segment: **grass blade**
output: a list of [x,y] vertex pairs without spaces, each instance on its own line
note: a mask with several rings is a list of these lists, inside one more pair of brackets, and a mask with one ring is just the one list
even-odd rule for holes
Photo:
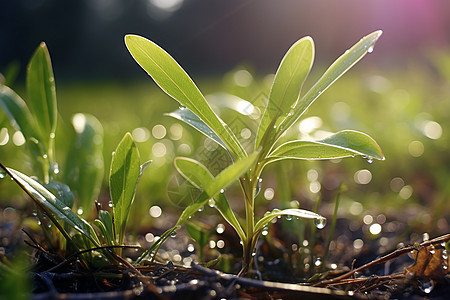
[[124,40],[129,51],[138,64],[149,74],[161,89],[183,106],[189,109],[203,121],[223,142],[235,158],[242,158],[247,156],[243,148],[236,137],[228,126],[216,115],[207,102],[205,98],[192,80],[176,61],[170,55],[157,45],[151,41],[139,36],[133,35],[126,35]]
[[109,182],[110,184],[110,191],[113,208],[114,224],[116,239],[119,246],[123,243],[127,220],[134,197],[136,187],[139,177],[141,169],[139,161],[139,155],[135,144],[130,133],[127,133],[119,144],[113,155],[111,165]]
[[260,234],[264,227],[268,225],[275,217],[282,216],[288,216],[309,219],[321,220],[323,221],[327,219],[318,214],[311,211],[300,209],[296,209],[290,208],[292,209],[286,209],[282,210],[276,209],[270,212],[267,212],[255,225],[255,235],[256,237]]
[[299,40],[291,46],[282,60],[276,73],[269,97],[268,103],[260,124],[257,135],[256,144],[256,149],[260,146],[264,136],[268,139],[268,143],[270,143],[282,120],[288,115],[299,98],[302,86],[312,67],[314,58],[314,46],[313,41],[310,37],[306,37]]
[[268,163],[284,159],[295,159],[318,160],[340,158],[360,155],[369,160],[377,159],[380,160],[384,160],[384,155],[379,146],[370,136],[361,132],[350,130],[343,130],[329,137],[319,141],[292,141],[281,145],[272,152],[264,163]]
[[339,78],[368,53],[372,52],[376,42],[383,32],[379,30],[364,37],[357,43],[349,49],[334,62],[326,71],[322,76],[306,94],[302,96],[296,106],[295,106],[293,115],[287,117],[282,127],[282,130],[277,131],[275,141],[288,129],[297,121],[311,104],[330,86]]
[[28,66],[26,79],[29,104],[30,109],[36,119],[38,127],[43,137],[42,143],[49,152],[50,159],[52,160],[54,142],[57,120],[57,107],[55,85],[54,77],[49,53],[46,45],[43,41],[37,49],[31,59]]

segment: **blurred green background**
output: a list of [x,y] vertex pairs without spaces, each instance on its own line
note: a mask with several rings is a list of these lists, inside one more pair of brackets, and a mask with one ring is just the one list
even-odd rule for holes
[[[78,112],[89,113],[97,117],[104,127],[105,178],[107,178],[111,154],[126,131],[132,132],[143,160],[153,161],[139,186],[131,224],[134,231],[153,223],[158,213],[151,215],[151,207],[158,206],[165,213],[178,213],[195,196],[177,175],[172,163],[175,156],[193,157],[205,163],[215,173],[229,162],[226,154],[215,148],[198,133],[164,114],[177,109],[176,103],[162,92],[130,57],[123,43],[123,36],[128,33],[140,34],[158,43],[185,68],[222,118],[229,123],[243,142],[250,142],[254,136],[256,121],[242,114],[241,98],[261,108],[269,92],[272,77],[281,58],[292,43],[306,35],[312,35],[316,45],[316,63],[310,79],[318,78],[329,64],[362,36],[381,28],[384,32],[373,53],[367,56],[317,100],[289,134],[303,138],[319,138],[328,133],[350,128],[366,132],[376,140],[384,151],[387,160],[370,163],[360,158],[326,162],[290,161],[271,166],[263,173],[262,191],[259,197],[261,215],[269,208],[297,205],[310,210],[318,198],[323,199],[318,211],[328,217],[332,214],[336,190],[342,185],[349,187],[343,197],[339,215],[369,224],[382,224],[400,217],[417,235],[427,231],[434,235],[448,233],[450,221],[450,157],[449,153],[450,73],[450,4],[446,1],[336,1],[261,1],[137,0],[91,0],[67,2],[54,0],[1,1],[0,8],[4,15],[0,20],[0,72],[15,79],[11,86],[24,98],[24,77],[27,61],[42,40],[49,46],[55,74],[59,113],[56,154],[62,170],[72,138],[71,117]],[[12,128],[4,115],[0,112],[0,162],[28,174],[33,174],[20,136]],[[9,181],[0,180],[0,203],[4,218],[8,207],[26,211],[31,201]],[[231,188],[229,192],[233,208],[243,211],[243,204]],[[106,180],[100,198],[109,201]]]

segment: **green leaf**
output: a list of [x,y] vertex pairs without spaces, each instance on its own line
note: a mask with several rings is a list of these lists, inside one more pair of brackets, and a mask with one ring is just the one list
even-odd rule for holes
[[255,232],[254,236],[256,237],[260,234],[264,227],[268,225],[275,217],[282,216],[288,216],[301,218],[308,219],[313,219],[321,221],[326,221],[326,219],[320,215],[311,211],[300,209],[283,209],[285,210],[274,209],[274,210],[265,214],[264,217],[259,220],[255,225]]
[[103,128],[100,122],[92,115],[79,113],[73,116],[72,122],[76,135],[72,146],[68,152],[66,160],[65,171],[64,175],[65,181],[71,188],[77,196],[78,200],[78,208],[83,210],[83,216],[89,216],[94,207],[93,202],[99,195],[104,175],[103,146]]
[[44,207],[54,214],[57,219],[61,220],[82,234],[96,246],[100,246],[100,243],[92,227],[88,223],[73,212],[70,208],[38,182],[31,178],[13,169],[7,168],[8,171],[13,178],[31,197],[39,206]]
[[124,137],[113,154],[111,165],[109,182],[110,184],[110,192],[113,206],[114,224],[117,243],[121,244],[123,243],[126,225],[132,203],[134,198],[136,186],[139,178],[141,168],[139,161],[139,155],[135,144],[130,133],[126,133]]
[[12,90],[6,86],[0,85],[0,105],[10,120],[13,127],[21,131],[34,158],[42,158],[46,153],[40,141],[42,140],[40,134],[36,129],[37,127],[36,122],[30,112],[25,102]]
[[98,213],[98,217],[99,219],[105,227],[106,236],[109,242],[108,245],[114,245],[114,226],[111,215],[110,215],[108,211],[104,210],[100,210]]
[[290,113],[299,98],[302,86],[312,67],[314,58],[314,45],[313,40],[309,37],[304,37],[292,45],[282,60],[276,73],[272,87],[270,92],[267,106],[259,126],[256,142],[256,149],[260,146],[264,136],[267,135],[270,140],[274,135],[283,119]]
[[208,243],[209,239],[215,231],[208,231],[199,224],[192,222],[187,222],[185,225],[186,230],[189,235],[199,246],[201,248],[205,247]]
[[227,187],[236,180],[251,167],[257,158],[258,152],[255,152],[247,158],[242,159],[236,162],[218,174],[216,178],[206,186],[201,187],[205,189],[199,196],[194,203],[185,208],[179,219],[175,225],[181,225],[191,216],[207,203],[209,199],[214,198],[219,192]]
[[277,132],[274,142],[288,129],[297,121],[311,104],[330,86],[339,78],[368,53],[372,52],[376,42],[383,32],[379,30],[364,37],[357,43],[337,59],[326,71],[322,76],[306,94],[302,96],[295,107],[292,115],[287,117]]
[[[206,167],[199,162],[195,160],[187,158],[179,157],[175,159],[175,166],[180,174],[186,179],[193,185],[197,188],[203,190],[207,190],[213,183],[215,179],[213,175],[209,171]],[[240,224],[230,206],[224,194],[220,193],[214,197],[215,205],[216,209],[220,212],[223,217],[236,231],[241,238],[245,238],[245,234]]]
[[247,156],[242,146],[231,130],[214,112],[208,104],[205,98],[190,77],[170,55],[157,45],[151,41],[139,36],[133,35],[126,35],[124,40],[129,51],[138,64],[149,74],[162,90],[182,105],[190,110],[202,120],[223,142],[231,153],[237,158],[242,158]]
[[207,187],[211,185],[214,180],[214,177],[204,165],[194,159],[182,157],[177,157],[174,161],[175,166],[178,172],[195,187],[199,189],[206,190]]
[[179,109],[171,113],[165,114],[176,119],[183,121],[214,141],[218,144],[225,149],[227,149],[226,145],[222,141],[209,126],[204,123],[200,118],[187,108],[182,108],[184,109]]
[[364,156],[367,159],[371,160],[373,159],[384,160],[384,156],[379,146],[371,137],[364,133],[350,130],[343,130],[329,137],[319,141],[292,141],[281,145],[271,153],[265,162],[267,163],[285,159],[294,159],[317,160],[331,159],[347,157],[358,155]]
[[[145,252],[141,256],[136,262],[139,263],[150,253],[154,256],[155,252],[157,252],[160,246],[171,234],[177,230],[193,215],[209,201],[209,199],[214,198],[223,189],[224,189],[236,180],[254,164],[257,158],[259,153],[256,152],[246,158],[241,159],[221,172],[199,196],[192,204],[185,208],[175,225],[162,234],[158,240]],[[182,164],[185,162],[190,163],[186,159]]]
[[52,153],[53,141],[55,135],[57,120],[57,107],[55,85],[54,77],[49,53],[45,43],[43,41],[35,52],[27,68],[27,90],[30,109],[36,119],[38,127],[43,137],[42,143],[44,143],[46,149]]
[[45,188],[50,191],[53,195],[57,195],[59,200],[61,200],[64,204],[72,209],[75,201],[75,197],[69,186],[63,183],[54,181],[50,181],[49,183],[44,185]]

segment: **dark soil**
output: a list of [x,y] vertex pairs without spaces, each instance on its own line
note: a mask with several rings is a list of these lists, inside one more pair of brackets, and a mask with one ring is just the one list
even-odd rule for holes
[[[134,268],[126,264],[102,267],[88,272],[75,255],[69,259],[38,247],[31,239],[21,232],[20,226],[10,220],[0,224],[0,246],[3,250],[2,258],[7,261],[19,247],[26,247],[29,254],[33,248],[32,258],[34,262],[31,272],[33,287],[33,299],[219,299],[422,299],[450,299],[450,275],[448,271],[449,260],[444,244],[450,239],[450,235],[443,235],[438,238],[424,241],[406,241],[402,247],[398,245],[399,238],[398,233],[404,232],[404,228],[396,228],[397,232],[384,232],[375,239],[364,240],[364,246],[356,252],[354,244],[355,239],[364,238],[363,229],[349,230],[349,220],[339,220],[333,246],[326,266],[312,266],[316,256],[323,257],[324,249],[324,238],[316,235],[314,246],[309,245],[310,254],[298,248],[298,241],[282,228],[283,221],[271,226],[270,241],[262,239],[254,260],[253,269],[248,278],[241,278],[192,263],[190,267],[181,266],[170,261],[162,263],[155,263]],[[235,245],[222,251],[232,254],[227,271],[237,274],[239,266],[239,253],[235,236],[227,233],[228,228],[221,237],[227,245]],[[176,242],[175,240],[166,244],[166,251],[178,246],[183,257],[188,254],[185,243]],[[125,256],[133,258],[140,253],[130,249]],[[381,247],[380,242],[381,237],[387,239],[388,243]],[[24,246],[24,239],[29,245]],[[0,277],[7,276],[4,272]]]

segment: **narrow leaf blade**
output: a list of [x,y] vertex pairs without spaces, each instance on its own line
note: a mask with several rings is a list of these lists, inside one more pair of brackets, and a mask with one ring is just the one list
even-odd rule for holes
[[138,64],[149,74],[160,88],[183,106],[189,109],[203,121],[207,126],[211,128],[227,147],[228,150],[236,157],[245,157],[246,153],[231,130],[214,112],[208,104],[205,98],[190,77],[170,55],[157,45],[151,41],[139,36],[133,35],[126,35],[124,40],[129,51]]
[[275,141],[301,117],[301,116],[312,103],[330,86],[368,53],[372,51],[376,42],[383,32],[379,30],[364,37],[357,43],[349,49],[334,62],[314,85],[305,95],[301,97],[294,109],[294,113],[290,116],[286,118],[285,123],[282,130],[277,131]]
[[294,104],[298,101],[303,84],[311,69],[313,64],[314,54],[314,47],[313,40],[309,37],[305,37],[294,43],[284,56],[276,73],[269,97],[268,103],[260,124],[257,135],[256,148],[260,146],[264,135],[273,136],[281,122],[290,112]]
[[135,190],[140,173],[139,155],[135,144],[130,133],[127,133],[119,144],[113,155],[111,164],[109,181],[110,185],[110,191],[113,207],[114,223],[116,236],[118,244],[122,244],[124,236],[126,225],[132,202],[134,198]]
[[255,225],[255,236],[258,236],[265,226],[266,226],[275,218],[279,216],[289,216],[307,219],[323,220],[323,221],[327,220],[324,217],[318,214],[311,211],[300,209],[288,209],[280,210],[276,209],[266,213],[263,218],[260,219]]
[[35,52],[31,59],[27,69],[27,90],[30,109],[36,119],[38,127],[44,137],[43,142],[48,150],[51,144],[50,140],[53,140],[56,129],[57,119],[57,107],[54,77],[49,53],[45,43],[41,43]]
[[36,122],[32,116],[26,104],[20,96],[18,95],[11,89],[6,86],[0,84],[0,106],[6,114],[15,128],[21,131],[32,153],[36,157],[41,157],[46,153],[40,142],[42,139],[39,132],[35,129],[37,128]]
[[267,159],[267,162],[271,162],[283,159],[295,159],[316,160],[331,159],[347,157],[358,155],[364,156],[368,159],[373,159],[384,160],[384,155],[379,146],[370,136],[361,132],[349,130],[344,130],[333,135],[325,139],[318,141],[292,141],[281,145],[271,153]]
[[[179,157],[175,159],[175,165],[180,174],[196,187],[202,190],[205,190],[213,183],[214,179],[213,175],[206,169],[206,167],[199,162],[192,159]],[[240,224],[230,206],[224,194],[220,193],[214,197],[215,205],[216,208],[221,214],[228,223],[234,228],[241,238],[245,236],[244,232]]]
[[209,186],[214,181],[214,177],[204,165],[197,161],[193,159],[182,157],[177,157],[174,161],[175,166],[178,172],[187,180],[194,186],[199,189],[205,190],[205,187]]
[[92,227],[83,219],[82,219],[76,214],[65,204],[39,183],[31,178],[13,169],[8,168],[9,172],[12,176],[29,194],[35,202],[46,207],[59,219],[65,222],[70,226],[81,233],[97,246],[100,246],[98,239]]

